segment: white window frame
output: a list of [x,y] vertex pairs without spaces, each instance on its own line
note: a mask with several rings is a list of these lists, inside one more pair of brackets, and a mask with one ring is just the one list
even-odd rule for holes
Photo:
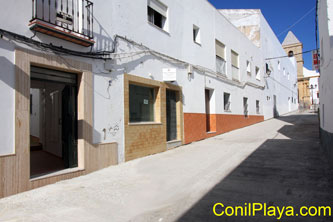
[[247,74],[251,76],[252,75],[251,68],[252,70],[252,65],[250,61],[248,59],[247,62]]
[[[223,98],[224,102],[223,100],[224,107],[223,107],[225,112],[231,112],[231,93],[225,92],[223,94]],[[227,94],[230,96],[228,97],[229,99],[227,104],[225,100],[225,95]]]
[[195,25],[193,25],[193,41],[198,44],[201,45],[201,31],[200,27],[199,27]]
[[256,78],[257,80],[261,80],[261,76],[260,76],[261,74],[261,70],[257,65],[255,69]]
[[[168,15],[168,7],[160,1],[158,0],[147,0],[147,9],[148,23],[159,29],[163,30],[163,31],[167,32],[169,31],[169,27],[168,22],[169,22]],[[162,27],[160,27],[152,22],[150,21],[149,16],[148,8],[151,8],[155,13],[159,13],[162,17],[165,20],[162,20]]]

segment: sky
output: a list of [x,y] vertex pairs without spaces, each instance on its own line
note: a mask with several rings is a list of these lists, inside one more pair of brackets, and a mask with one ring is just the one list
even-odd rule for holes
[[[303,44],[303,51],[312,50],[316,48],[315,37],[315,12],[316,0],[274,0],[276,1],[268,0],[230,0],[232,1],[224,0],[208,0],[218,9],[261,9],[264,16],[281,43],[282,43],[290,29]],[[311,53],[303,54],[304,62],[305,62],[304,66],[311,70],[312,66]],[[300,20],[303,16],[304,18]]]

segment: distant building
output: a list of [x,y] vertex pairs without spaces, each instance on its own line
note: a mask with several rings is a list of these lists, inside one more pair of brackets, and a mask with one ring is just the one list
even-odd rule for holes
[[309,90],[310,85],[308,77],[304,76],[303,69],[304,65],[303,54],[302,55],[303,49],[303,45],[291,31],[289,31],[282,44],[283,47],[287,54],[292,57],[293,55],[296,59],[297,65],[297,70],[298,92],[298,97],[300,108],[306,108],[306,109],[310,108],[311,103],[310,88]]
[[320,78],[319,82],[320,98],[320,128],[321,132],[320,134],[322,145],[325,151],[326,155],[329,159],[332,166],[333,166],[333,74],[333,40],[333,2],[330,0],[318,0],[318,17],[320,49]]
[[309,78],[309,83],[310,99],[311,109],[315,109],[319,108],[319,101],[320,103],[319,94],[319,81],[320,75],[317,71],[309,70],[308,69],[304,67],[303,70],[304,76],[305,78]]

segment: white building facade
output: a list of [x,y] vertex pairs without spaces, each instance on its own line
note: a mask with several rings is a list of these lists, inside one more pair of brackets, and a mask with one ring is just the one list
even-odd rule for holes
[[321,131],[320,135],[321,137],[322,145],[332,165],[333,161],[333,97],[332,98],[333,90],[333,76],[332,78],[333,65],[331,62],[333,54],[333,46],[332,42],[333,34],[333,2],[330,0],[318,0],[318,22],[319,30],[320,52],[320,78],[319,82],[320,98],[320,127]]
[[319,87],[319,80],[320,76],[318,72],[315,70],[308,70],[308,69],[304,67],[303,69],[304,77],[309,78],[310,95],[311,105],[311,109],[317,110],[315,109],[319,108],[320,101],[319,92],[320,94]]
[[1,72],[0,90],[3,103],[0,111],[3,121],[0,144],[0,161],[5,167],[0,170],[0,177],[7,182],[0,184],[0,196],[5,196],[94,171],[108,166],[159,152],[226,132],[296,110],[298,106],[296,81],[297,71],[293,58],[287,58],[282,47],[260,11],[255,11],[254,21],[260,34],[258,39],[251,39],[229,16],[224,15],[205,0],[185,0],[181,1],[167,0],[138,0],[134,2],[128,0],[102,1],[51,1],[34,0],[17,3],[9,1],[5,3],[1,14],[1,26],[0,52]]

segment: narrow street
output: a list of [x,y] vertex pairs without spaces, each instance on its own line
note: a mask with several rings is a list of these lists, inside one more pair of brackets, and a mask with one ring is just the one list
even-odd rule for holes
[[[0,200],[0,221],[101,221],[243,221],[279,221],[274,217],[264,217],[260,214],[255,217],[216,217],[212,210],[214,204],[218,202],[234,206],[246,203],[265,203],[278,206],[332,206],[333,195],[332,176],[328,168],[325,158],[320,149],[318,130],[318,116],[310,113],[295,113],[281,118],[270,120],[209,139],[178,148],[164,153],[139,159],[93,173],[89,175],[69,180],[6,198]],[[332,221],[332,218],[325,217],[311,218],[291,218],[283,217],[280,221]]]

